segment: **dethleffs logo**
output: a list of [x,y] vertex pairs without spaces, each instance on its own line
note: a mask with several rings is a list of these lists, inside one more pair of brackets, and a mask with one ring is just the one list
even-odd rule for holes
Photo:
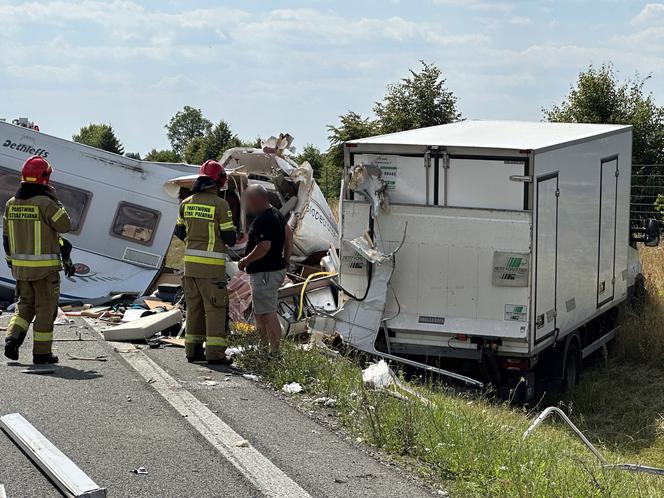
[[2,143],[2,147],[4,147],[21,152],[34,156],[34,155],[41,156],[45,158],[48,157],[49,153],[48,151],[42,148],[36,148],[30,145],[25,143],[15,142],[9,139],[7,139]]

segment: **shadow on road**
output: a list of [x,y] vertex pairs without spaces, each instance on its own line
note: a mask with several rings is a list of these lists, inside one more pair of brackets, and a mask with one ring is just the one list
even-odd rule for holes
[[20,368],[31,371],[30,373],[25,373],[25,375],[40,375],[59,378],[67,380],[91,380],[103,377],[103,375],[95,370],[89,370],[79,369],[61,365],[36,366],[32,364],[25,364],[18,362],[7,362],[8,367]]

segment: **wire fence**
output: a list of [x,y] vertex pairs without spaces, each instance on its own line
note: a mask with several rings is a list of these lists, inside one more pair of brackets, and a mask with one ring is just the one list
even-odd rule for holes
[[630,200],[630,223],[632,227],[644,227],[646,220],[652,218],[661,219],[662,215],[655,207],[658,196],[662,195],[664,204],[664,164],[657,164],[655,165],[634,165],[632,169],[631,202]]

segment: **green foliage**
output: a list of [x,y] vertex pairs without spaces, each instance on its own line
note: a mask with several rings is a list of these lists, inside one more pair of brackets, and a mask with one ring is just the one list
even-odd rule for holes
[[71,138],[76,142],[121,155],[125,152],[121,143],[115,135],[111,125],[105,124],[94,124],[92,123],[81,128],[78,134],[76,134]]
[[410,76],[397,83],[387,85],[387,92],[381,102],[375,102],[374,111],[380,123],[381,133],[389,133],[450,123],[461,120],[461,114],[457,109],[457,99],[451,91],[445,86],[446,80],[437,66],[420,61],[422,68],[418,71],[409,68]]
[[297,164],[301,164],[306,161],[311,165],[314,174],[314,178],[318,180],[320,179],[320,175],[323,169],[325,158],[323,153],[318,148],[311,144],[306,145],[301,153],[293,157],[293,159]]
[[126,154],[125,152],[125,157],[132,158],[132,159],[141,160],[141,156],[140,153],[136,152],[127,152]]
[[325,159],[321,173],[321,187],[326,197],[336,197],[339,195],[340,185],[344,164],[344,142],[355,139],[368,137],[379,133],[379,123],[369,118],[364,118],[359,114],[351,111],[339,117],[341,122],[338,126],[328,125],[328,138],[330,146],[325,156]]
[[188,106],[184,106],[183,110],[176,113],[165,127],[167,130],[167,135],[173,149],[178,155],[182,156],[189,143],[196,137],[202,137],[209,133],[212,129],[213,123],[204,117],[201,110]]
[[598,68],[592,66],[580,73],[577,81],[563,102],[548,109],[543,109],[544,115],[547,121],[613,124],[625,124],[633,126],[633,163],[638,164],[653,164],[664,163],[664,106],[657,106],[651,93],[645,93],[644,86],[649,77],[642,78],[637,75],[620,83],[612,64],[605,64]]
[[144,158],[144,161],[177,163],[181,162],[181,157],[177,153],[172,150],[167,149],[163,150],[152,149]]
[[[243,368],[259,375],[278,389],[286,383],[299,382],[304,388],[304,394],[294,398],[312,411],[311,400],[322,396],[336,399],[335,409],[341,422],[353,436],[366,442],[374,448],[390,454],[419,472],[428,480],[455,497],[594,497],[661,496],[661,478],[611,469],[603,469],[597,459],[562,425],[547,423],[526,440],[521,436],[530,423],[531,413],[488,401],[480,396],[454,394],[431,382],[403,382],[428,402],[416,398],[398,399],[384,391],[374,391],[363,387],[360,362],[340,355],[331,359],[328,352],[317,350],[304,351],[291,343],[286,343],[282,360],[275,362],[251,349],[240,358]],[[614,408],[623,417],[641,417],[630,403],[624,403],[614,385],[627,390],[639,386],[650,386],[651,395],[657,392],[653,403],[661,408],[660,375],[651,382],[640,381],[626,369],[619,378],[604,376],[601,382],[592,382],[591,402],[584,405],[595,421],[607,421],[607,412]],[[631,461],[661,466],[661,454],[642,453],[638,455],[615,453],[601,446],[603,439],[596,434],[592,439],[610,462]],[[661,423],[658,414],[650,412],[649,431]],[[627,427],[623,418],[618,421],[633,435],[643,426]],[[584,426],[581,414],[573,413],[572,418]],[[657,445],[654,439],[661,440],[661,434],[653,434],[649,444]],[[610,427],[605,427],[600,436],[613,435]],[[650,377],[645,367],[638,372]]]
[[240,146],[241,142],[237,136],[233,134],[227,122],[221,121],[216,125],[203,136],[194,137],[186,146],[184,152],[184,158],[187,163],[199,165],[210,159],[219,159],[225,150],[230,148]]

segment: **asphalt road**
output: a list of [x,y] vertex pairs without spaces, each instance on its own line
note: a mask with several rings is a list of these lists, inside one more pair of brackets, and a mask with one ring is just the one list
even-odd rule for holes
[[[0,362],[0,415],[19,412],[100,485],[108,488],[108,497],[239,497],[264,496],[250,477],[251,471],[233,463],[167,401],[168,394],[160,393],[86,323],[78,320],[72,325],[56,326],[56,339],[76,339],[80,332],[85,341],[60,341],[54,345],[62,361],[53,374],[42,376],[23,373],[31,358],[30,336],[22,350],[22,363]],[[246,439],[260,457],[268,460],[289,479],[312,497],[425,497],[431,495],[400,469],[384,464],[357,447],[343,433],[337,433],[293,407],[271,391],[224,369],[214,369],[186,363],[182,349],[168,348],[135,352],[151,359],[167,378],[174,378],[172,389],[180,389],[192,395],[193,403]],[[5,434],[0,433],[0,484],[5,484],[9,498],[45,498],[62,496]],[[66,354],[89,357],[107,355],[107,362],[71,360]],[[138,475],[130,472],[137,467],[146,467],[148,475]],[[4,326],[10,317],[6,313],[0,320]]]

